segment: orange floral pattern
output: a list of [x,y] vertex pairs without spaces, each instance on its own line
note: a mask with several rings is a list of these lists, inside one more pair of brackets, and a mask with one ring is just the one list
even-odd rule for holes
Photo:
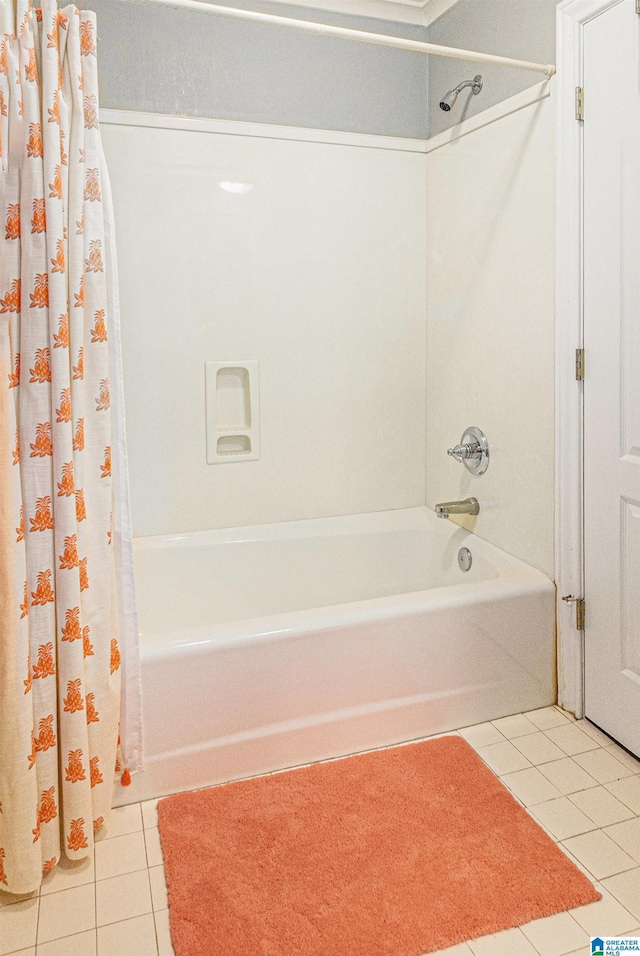
[[49,305],[49,277],[47,272],[35,275],[34,292],[30,294],[31,308],[47,308]]
[[65,625],[61,631],[62,640],[70,642],[82,638],[82,634],[80,622],[80,607],[75,607],[66,611],[65,620]]
[[77,678],[76,680],[67,682],[67,697],[63,700],[64,708],[64,712],[73,713],[84,709],[84,703],[81,691],[81,679]]
[[37,579],[37,586],[36,591],[31,593],[32,599],[32,606],[44,605],[54,601],[54,592],[51,586],[51,577],[52,573],[50,568],[39,573]]
[[29,50],[29,61],[25,68],[25,77],[28,82],[38,82],[38,77],[35,47],[31,46]]
[[29,652],[27,660],[27,679],[23,681],[24,688],[25,688],[23,693],[25,694],[29,693],[32,689],[33,679],[32,674],[31,657]]
[[111,641],[110,669],[112,674],[121,667],[121,657],[117,640],[114,637]]
[[94,317],[95,321],[94,328],[91,329],[91,342],[106,342],[108,337],[105,322],[105,309],[97,310]]
[[36,765],[37,754],[36,740],[32,730],[31,735],[31,749],[29,754],[27,758],[28,762],[28,766],[30,770]]
[[102,244],[100,240],[91,240],[90,247],[89,257],[85,259],[85,272],[104,272],[104,265],[102,257],[101,246]]
[[43,532],[54,528],[51,508],[52,504],[51,497],[47,495],[37,499],[35,515],[30,521],[31,525],[30,532]]
[[54,335],[54,348],[69,348],[69,320],[68,313],[64,312],[58,319],[58,333]]
[[96,53],[95,43],[93,34],[94,32],[94,27],[92,21],[86,20],[81,22],[80,29],[80,48],[82,56],[95,55]]
[[63,464],[61,482],[58,483],[58,497],[75,495],[75,485],[73,461]]
[[88,202],[101,201],[101,196],[99,176],[99,172],[98,168],[88,168],[86,171],[84,198]]
[[74,294],[75,301],[74,308],[84,308],[85,301],[84,286],[84,273],[80,279],[79,292],[76,294]]
[[51,438],[51,422],[45,422],[37,424],[35,441],[30,445],[31,449],[31,453],[30,457],[41,457],[50,456],[54,453]]
[[60,396],[60,407],[56,409],[56,422],[70,422],[72,419],[71,388],[69,387],[63,389]]
[[5,36],[0,49],[0,73],[8,76],[9,73],[8,68],[8,62],[7,57],[9,42],[12,36]]
[[89,581],[87,567],[87,556],[79,561],[78,565],[79,573],[80,591],[83,591],[89,589]]
[[95,695],[92,693],[88,693],[86,697],[86,714],[87,724],[99,722],[99,714],[95,707]]
[[84,819],[82,818],[71,820],[70,831],[67,841],[67,848],[72,851],[76,851],[84,848],[88,848],[88,843],[84,831]]
[[0,313],[19,313],[21,308],[21,280],[17,278],[12,281],[10,286],[5,293],[4,297],[0,298]]
[[58,240],[56,247],[56,256],[51,259],[52,272],[64,273],[66,268],[65,249],[64,237]]
[[14,361],[15,361],[15,369],[13,373],[9,373],[9,387],[11,388],[19,386],[20,382],[21,358],[20,353],[16,353]]
[[65,770],[65,778],[67,782],[75,783],[86,779],[86,773],[82,762],[83,750],[80,748],[74,751],[70,751],[68,755],[68,764]]
[[7,212],[5,238],[8,239],[15,239],[20,238],[21,233],[20,224],[20,203],[14,203],[8,205]]
[[75,493],[76,503],[76,521],[79,523],[87,519],[87,513],[83,489],[77,489]]
[[76,422],[76,428],[73,440],[72,445],[74,451],[80,451],[84,449],[84,419],[82,418]]
[[64,553],[59,557],[60,565],[60,570],[77,568],[79,565],[79,559],[77,549],[77,535],[74,534],[65,538],[64,545]]
[[25,533],[24,514],[24,510],[21,505],[20,514],[20,521],[18,526],[16,529],[16,544],[24,540]]
[[27,582],[25,582],[24,587],[24,595],[22,603],[20,604],[21,618],[22,619],[28,616],[29,612],[29,608],[28,589]]
[[57,817],[58,812],[55,797],[55,786],[51,786],[48,790],[42,792],[40,797],[39,820],[42,824],[50,822]]
[[96,97],[92,95],[86,95],[83,100],[84,124],[87,129],[93,128],[98,129],[99,125],[97,105]]
[[78,364],[75,366],[73,366],[73,380],[82,380],[84,377],[84,348],[80,347],[78,354]]
[[109,409],[110,405],[110,394],[109,379],[107,378],[100,381],[100,390],[98,398],[95,399],[97,411],[103,411]]
[[99,756],[90,757],[90,784],[92,788],[104,782],[99,767]]
[[53,106],[48,110],[49,116],[48,122],[54,122],[60,125],[60,90],[56,89],[54,92]]
[[40,720],[38,737],[34,738],[35,752],[44,752],[56,746],[56,736],[53,728],[54,716],[55,715],[51,714]]
[[101,478],[111,477],[111,450],[110,446],[106,446],[104,453],[104,464],[100,466],[101,470]]
[[49,183],[49,198],[62,199],[62,165],[55,166],[55,173],[52,182]]
[[43,156],[43,144],[40,123],[34,123],[29,124],[29,136],[27,144],[27,156],[31,158],[38,158]]
[[55,665],[53,657],[53,642],[48,642],[38,647],[37,658],[37,662],[33,668],[33,679],[45,678],[49,676],[55,676]]
[[38,382],[40,383],[51,382],[50,351],[47,347],[36,350],[34,367],[30,369],[30,382]]
[[[83,628],[83,657],[94,656],[94,650],[90,640],[90,628],[88,625]],[[90,696],[93,700],[94,694],[87,694],[87,701]],[[89,716],[87,716],[87,722],[89,722]],[[86,713],[90,713],[88,709]]]
[[46,213],[45,198],[38,198],[33,200],[32,208],[33,212],[31,223],[31,230],[32,234],[43,233],[46,231]]

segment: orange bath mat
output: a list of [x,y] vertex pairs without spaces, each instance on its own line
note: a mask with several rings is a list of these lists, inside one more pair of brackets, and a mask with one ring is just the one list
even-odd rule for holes
[[168,889],[172,939],[178,956],[417,956],[599,899],[601,895],[522,808],[462,738],[450,736],[170,797],[159,803],[159,823]]

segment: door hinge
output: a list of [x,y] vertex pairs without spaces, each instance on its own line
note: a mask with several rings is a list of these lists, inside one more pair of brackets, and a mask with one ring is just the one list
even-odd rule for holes
[[581,86],[577,86],[575,92],[575,118],[580,121],[584,121],[584,88]]
[[640,0],[636,0],[636,14],[640,15]]
[[585,363],[585,353],[584,348],[579,348],[575,350],[575,377],[577,381],[584,381]]
[[562,597],[562,600],[567,603],[575,603],[576,607],[575,626],[578,631],[584,631],[585,627],[585,600],[580,598],[575,598],[572,594]]

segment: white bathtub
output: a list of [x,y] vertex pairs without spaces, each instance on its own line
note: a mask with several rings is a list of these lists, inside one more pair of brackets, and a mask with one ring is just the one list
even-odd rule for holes
[[[144,799],[400,742],[547,705],[556,700],[555,667],[554,587],[546,576],[424,508],[142,539],[135,542],[137,583],[140,615],[146,768],[119,797],[119,802]],[[468,573],[459,569],[456,555],[463,544],[471,550],[474,562]]]

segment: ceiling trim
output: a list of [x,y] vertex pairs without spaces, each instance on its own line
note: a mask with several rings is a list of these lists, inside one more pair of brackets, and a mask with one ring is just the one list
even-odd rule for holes
[[405,23],[421,26],[428,26],[460,0],[310,0],[302,5],[299,0],[277,0],[277,2],[287,5],[305,6],[309,9],[323,10]]

